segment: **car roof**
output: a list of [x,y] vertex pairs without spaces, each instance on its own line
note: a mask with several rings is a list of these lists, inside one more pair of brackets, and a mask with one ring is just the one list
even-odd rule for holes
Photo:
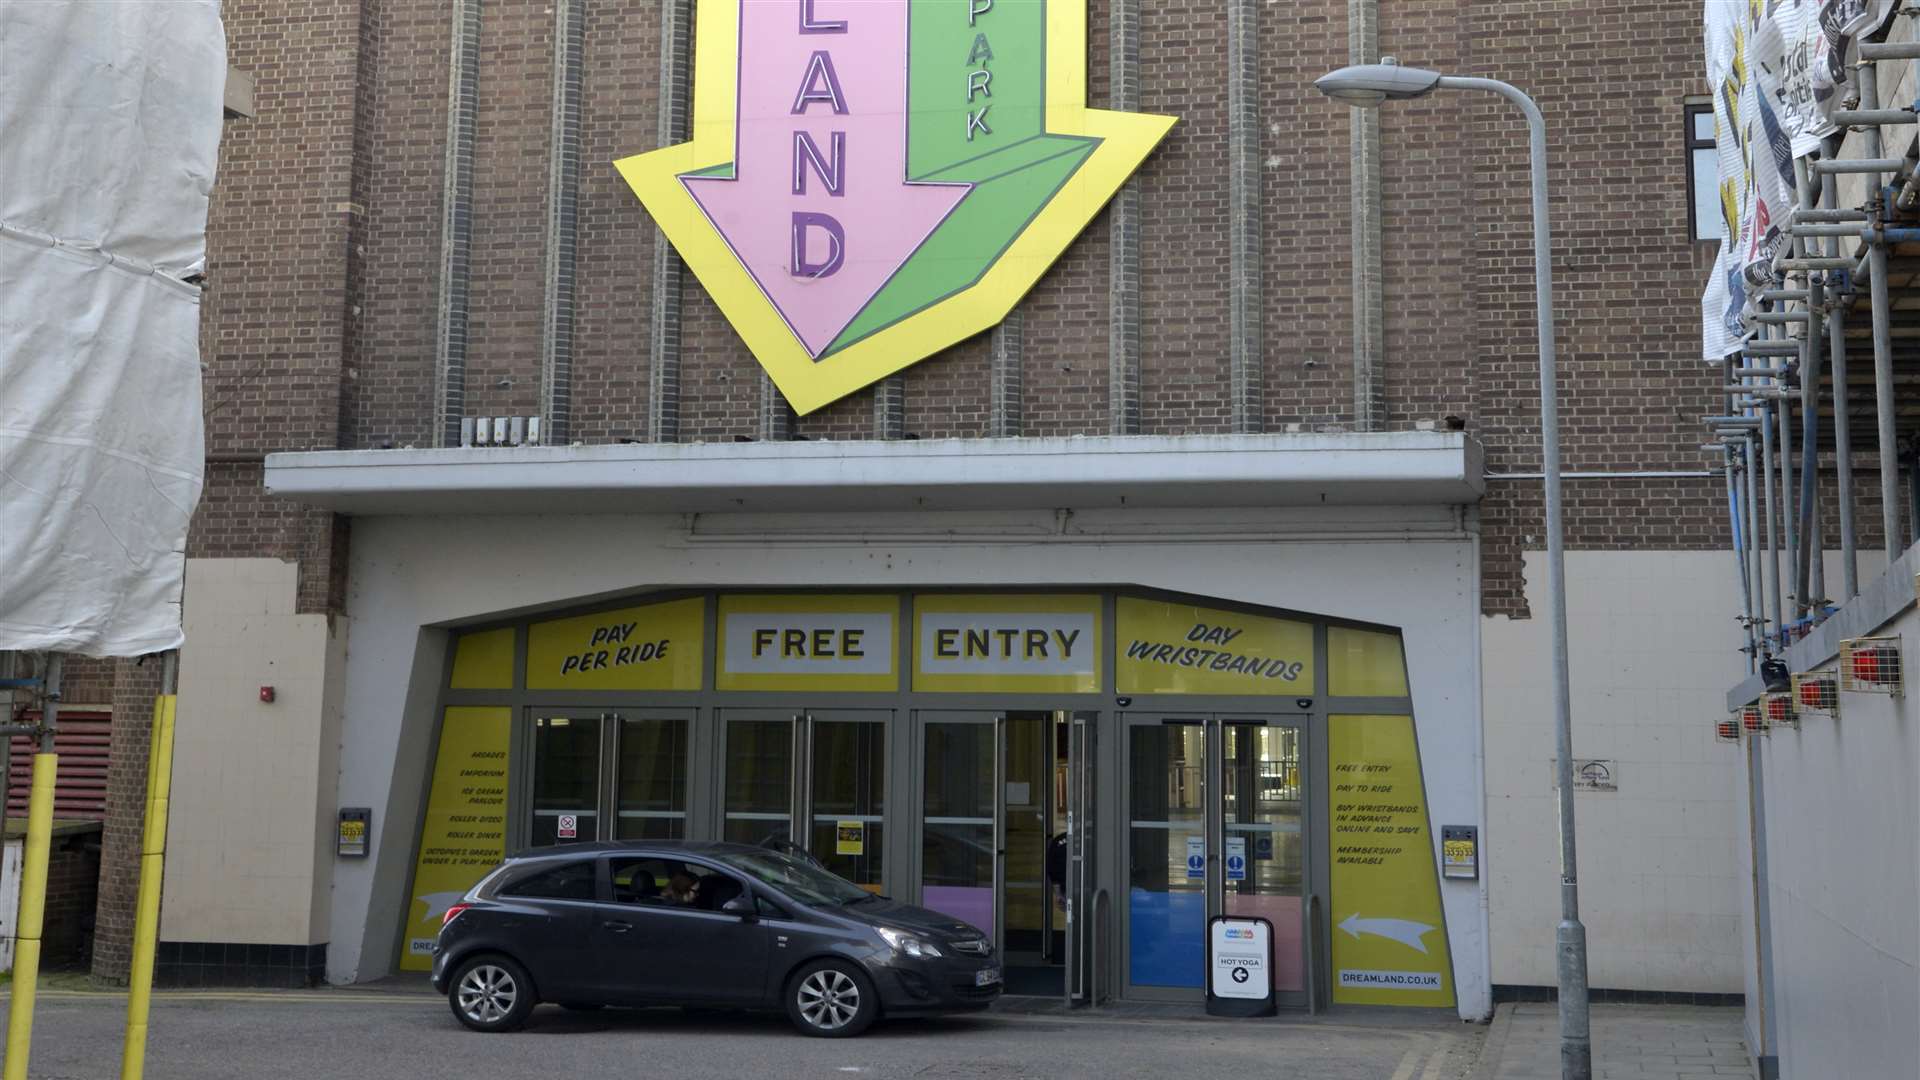
[[609,854],[654,855],[670,857],[676,854],[710,857],[727,854],[769,854],[772,850],[764,847],[730,842],[682,840],[639,841],[635,840],[615,840],[556,845],[525,849],[508,856],[508,861],[570,857],[583,858]]

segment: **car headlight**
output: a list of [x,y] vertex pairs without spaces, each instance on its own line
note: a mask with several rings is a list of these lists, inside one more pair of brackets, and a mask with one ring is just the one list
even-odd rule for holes
[[937,958],[943,954],[931,943],[907,933],[890,928],[877,928],[878,934],[897,951],[914,958]]

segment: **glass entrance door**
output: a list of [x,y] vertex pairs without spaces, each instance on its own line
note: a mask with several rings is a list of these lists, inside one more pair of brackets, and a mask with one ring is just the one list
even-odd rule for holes
[[1203,715],[1130,717],[1127,723],[1129,804],[1128,979],[1137,989],[1197,992],[1204,988],[1207,919],[1219,914],[1261,917],[1273,924],[1276,986],[1282,1003],[1305,1004],[1306,764],[1304,718]]
[[1083,826],[1090,816],[1076,810],[1078,794],[1091,806],[1093,713],[1080,717],[1050,710],[1000,713],[923,712],[917,715],[920,758],[920,904],[986,930],[1001,953],[1008,993],[1045,996],[1088,993],[1087,981],[1068,979],[1077,946],[1091,965],[1091,937],[1082,942],[1074,934],[1073,912],[1091,909],[1074,901],[1079,892],[1093,890],[1092,849]]
[[526,843],[534,847],[619,838],[670,839],[686,836],[690,717],[683,711],[638,709],[606,712],[539,710],[531,722],[532,800]]
[[606,726],[601,714],[569,714],[548,712],[533,718],[533,754],[532,814],[528,845],[538,847],[600,840],[601,806],[605,787],[603,737]]
[[883,889],[887,711],[846,711],[816,714],[766,710],[730,710],[724,713],[723,784],[723,836],[727,841],[772,846],[791,844],[809,852],[831,871],[876,893]]
[[1219,862],[1221,893],[1213,909],[1217,913],[1265,918],[1272,924],[1276,989],[1283,993],[1305,993],[1304,953],[1306,874],[1304,826],[1302,727],[1256,719],[1224,718],[1219,726],[1222,750],[1221,858]]

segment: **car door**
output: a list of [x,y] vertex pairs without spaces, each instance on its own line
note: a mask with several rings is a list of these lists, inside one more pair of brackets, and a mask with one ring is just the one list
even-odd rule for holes
[[[705,908],[720,903],[712,894],[720,883],[751,897],[748,884],[714,866],[688,860],[614,856],[609,863],[617,900],[594,905],[590,941],[597,962],[602,996],[615,1000],[669,1004],[693,1003],[753,1006],[763,1003],[770,931],[757,914],[744,915]],[[683,906],[652,890],[622,889],[618,883],[637,874],[651,874],[664,884],[672,869],[682,865],[695,870],[709,892],[708,898]]]
[[590,927],[597,897],[598,859],[573,858],[542,864],[504,884],[497,894],[499,934],[503,943],[527,969],[543,999],[562,1000],[592,992],[593,960],[589,945]]

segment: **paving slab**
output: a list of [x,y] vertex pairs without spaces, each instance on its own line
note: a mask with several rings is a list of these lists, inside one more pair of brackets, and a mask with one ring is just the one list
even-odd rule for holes
[[[1720,1080],[1754,1074],[1744,1041],[1742,1010],[1729,1007],[1594,1004],[1591,1008],[1594,1076],[1604,1080]],[[1560,1080],[1558,1007],[1552,1003],[1505,1003],[1498,1007],[1475,1078],[1479,1080]]]

